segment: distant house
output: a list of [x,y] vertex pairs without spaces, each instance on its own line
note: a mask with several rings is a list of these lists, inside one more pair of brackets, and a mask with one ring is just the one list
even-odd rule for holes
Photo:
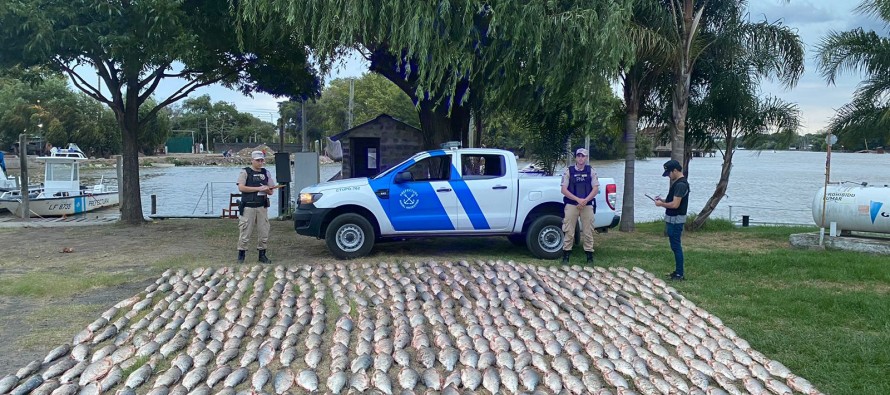
[[382,114],[373,119],[330,137],[331,141],[340,141],[342,149],[342,178],[363,177],[371,177],[401,162],[416,153],[423,149],[423,138],[421,130],[386,114]]

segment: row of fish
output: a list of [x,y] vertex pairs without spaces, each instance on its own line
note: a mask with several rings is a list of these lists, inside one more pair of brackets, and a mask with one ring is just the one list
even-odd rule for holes
[[821,394],[810,382],[754,349],[718,318],[693,304],[664,282],[639,268],[545,267],[507,262],[431,262],[420,263],[338,264],[269,267],[265,266],[167,271],[146,290],[111,307],[66,344],[0,380],[0,394],[43,394],[63,395],[108,393],[166,395],[260,393],[301,393],[460,394],[464,393],[641,394]]

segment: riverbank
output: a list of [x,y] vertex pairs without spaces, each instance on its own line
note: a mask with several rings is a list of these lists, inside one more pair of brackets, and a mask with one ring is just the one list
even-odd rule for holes
[[[694,303],[717,316],[754,347],[812,382],[827,394],[890,394],[890,378],[885,373],[890,365],[890,310],[890,269],[883,258],[858,253],[791,249],[787,237],[803,229],[766,227],[741,229],[727,228],[684,234],[688,281],[670,284]],[[8,247],[0,266],[0,378],[36,359],[42,359],[51,348],[66,342],[115,303],[140,292],[167,269],[233,266],[237,225],[235,220],[166,220],[135,227],[119,225],[69,228],[0,230],[0,237]],[[448,239],[382,243],[368,259],[345,263],[351,266],[363,263],[480,260],[500,259],[549,266],[555,262],[533,259],[524,248],[516,247],[503,238]],[[613,232],[596,236],[597,266],[638,267],[657,274],[669,272],[673,260],[660,224],[640,224],[635,234]],[[291,221],[273,221],[269,253],[276,266],[334,263],[321,240],[295,236]],[[573,258],[576,263],[583,254],[576,252]],[[254,265],[256,257],[252,252],[249,263]]]

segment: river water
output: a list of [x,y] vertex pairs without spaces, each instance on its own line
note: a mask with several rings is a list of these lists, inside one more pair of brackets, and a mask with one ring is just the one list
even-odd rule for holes
[[[749,215],[752,223],[813,224],[810,205],[815,194],[825,181],[826,153],[791,151],[751,151],[741,150],[736,152],[727,193],[712,216],[719,218],[730,218],[730,209],[733,221],[740,221],[743,215]],[[198,215],[219,216],[222,209],[228,206],[229,195],[237,192],[235,181],[240,168],[234,167],[172,167],[168,168],[141,168],[140,173],[143,210],[146,215],[150,214],[150,195],[157,195],[157,215]],[[890,183],[890,155],[842,153],[833,153],[831,161],[831,181],[836,182],[853,182],[885,185]],[[664,212],[643,195],[666,195],[668,188],[667,178],[661,177],[665,157],[636,161],[635,191],[635,222],[659,220]],[[690,213],[700,211],[714,190],[720,174],[722,158],[718,157],[695,158],[691,161],[689,181],[692,189],[689,208]],[[623,197],[624,161],[597,161],[593,163],[601,177],[612,177],[618,182],[619,210]],[[321,179],[328,179],[339,171],[339,164],[321,166]],[[114,176],[111,170],[84,171],[84,177]],[[278,216],[278,193],[271,199],[270,216]],[[268,168],[274,175],[274,167]]]

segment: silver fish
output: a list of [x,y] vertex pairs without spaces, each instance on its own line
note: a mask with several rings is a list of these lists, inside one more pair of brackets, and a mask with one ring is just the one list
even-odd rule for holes
[[348,377],[348,373],[341,371],[337,371],[328,377],[327,382],[327,389],[335,394],[339,394],[343,390],[347,383]]
[[101,392],[99,388],[99,384],[96,382],[91,382],[90,384],[81,387],[79,393],[78,391],[78,395],[99,395]]
[[502,368],[499,371],[501,383],[510,393],[516,394],[519,390],[519,378],[517,374],[512,369]]
[[409,390],[413,390],[420,378],[417,372],[409,367],[403,367],[400,371],[398,377],[399,385],[404,389]]
[[[282,366],[286,366],[290,365],[297,356],[297,351],[296,347],[291,346],[282,350],[279,354],[279,360]],[[234,349],[235,353],[237,354],[238,350]]]
[[223,365],[218,367],[208,374],[208,376],[205,382],[208,387],[213,388],[217,383],[221,382],[231,374],[232,370],[228,365]]
[[151,363],[147,363],[131,373],[127,378],[124,383],[124,385],[132,389],[137,388],[146,382],[150,377],[153,373],[154,368]]
[[358,373],[354,373],[349,380],[349,384],[351,388],[353,388],[361,393],[368,389],[370,386],[370,379],[365,371],[359,371]]
[[20,379],[15,375],[11,374],[0,379],[0,394],[4,394],[8,392],[17,385]]
[[94,336],[92,340],[92,344],[96,345],[100,343],[117,335],[118,329],[114,326],[108,326],[98,334]]
[[208,375],[208,370],[206,366],[196,366],[194,369],[186,373],[182,380],[182,384],[187,390],[192,391],[200,384],[205,382]]
[[251,384],[252,384],[252,388],[258,392],[263,392],[262,388],[264,387],[271,377],[271,373],[267,367],[261,367],[253,374]]
[[46,356],[43,361],[44,364],[47,364],[69,353],[72,347],[68,344],[64,344],[55,348],[49,352]]
[[[41,375],[44,380],[48,380],[52,378],[56,377],[62,374],[76,365],[78,363],[74,359],[66,357],[60,360],[54,364],[48,367]],[[6,391],[0,391],[0,393],[4,393]]]
[[290,389],[294,385],[295,376],[292,370],[287,368],[277,372],[273,379],[273,386],[275,393],[280,395],[284,393]]
[[497,371],[493,367],[489,367],[482,373],[482,386],[489,391],[494,394],[498,393],[500,389],[501,379]]
[[237,369],[228,375],[225,379],[223,383],[224,387],[229,388],[233,388],[245,381],[249,373],[248,369],[242,367]]
[[544,376],[544,380],[545,386],[555,393],[559,393],[562,391],[563,385],[562,379],[560,378],[559,374],[552,370],[548,370]]
[[157,377],[153,385],[153,388],[165,387],[169,387],[178,381],[182,376],[182,372],[180,368],[174,365],[169,369]]
[[371,384],[386,395],[393,395],[391,380],[388,375],[384,372],[380,370],[375,370],[371,380]]
[[72,383],[64,384],[52,391],[51,395],[75,395],[79,391],[80,387],[79,385]]
[[31,393],[35,389],[39,387],[44,381],[40,375],[36,375],[31,376],[26,379],[18,386],[13,389],[8,393],[11,395],[23,395]]
[[78,378],[90,363],[85,360],[78,362],[75,366],[63,373],[60,379],[61,383],[65,384],[69,383]]
[[93,331],[87,328],[86,328],[80,332],[73,337],[71,345],[75,346],[88,341],[93,337]]
[[430,368],[425,370],[422,374],[422,379],[425,386],[435,391],[441,390],[443,385],[443,379],[439,372],[435,369]]
[[321,361],[322,357],[323,357],[322,353],[320,349],[316,348],[317,349],[312,349],[307,352],[304,358],[304,360],[310,369],[316,369]]
[[351,368],[350,368],[353,373],[357,373],[361,371],[367,370],[372,365],[373,361],[370,355],[364,354],[365,355],[360,355],[354,359],[351,364]]
[[100,393],[109,391],[112,388],[119,384],[123,376],[123,369],[119,366],[114,366],[108,373],[107,375],[98,382],[98,389]]
[[110,357],[106,357],[89,365],[85,369],[80,375],[79,383],[81,386],[85,386],[91,382],[97,381],[107,375],[114,365]]
[[73,347],[71,351],[71,355],[74,359],[78,361],[78,362],[86,360],[86,359],[90,352],[90,346],[86,344],[80,344]]
[[533,391],[538,385],[540,383],[541,377],[535,370],[529,367],[522,370],[519,376],[522,383],[524,387],[527,391]]

